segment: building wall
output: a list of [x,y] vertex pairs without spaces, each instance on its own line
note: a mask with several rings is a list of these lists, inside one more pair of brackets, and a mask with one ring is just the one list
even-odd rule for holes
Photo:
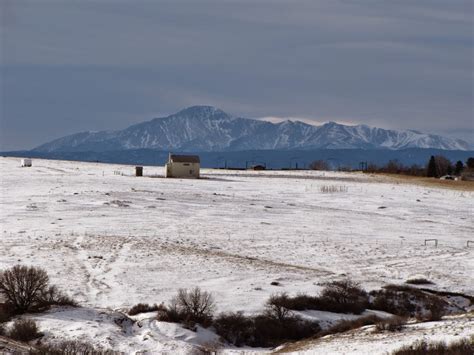
[[200,163],[190,163],[172,162],[166,164],[166,177],[183,178],[199,178],[200,174]]

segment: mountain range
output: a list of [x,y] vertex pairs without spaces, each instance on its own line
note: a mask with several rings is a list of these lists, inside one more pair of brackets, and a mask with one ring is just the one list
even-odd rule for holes
[[298,150],[321,149],[381,149],[398,150],[412,148],[427,148],[447,150],[469,150],[469,145],[465,141],[408,130],[389,130],[362,125],[350,126],[331,122],[318,126],[312,125],[298,121],[287,121],[276,123],[253,119],[232,116],[217,108],[210,106],[192,106],[167,117],[157,118],[131,126],[123,130],[77,133],[57,139],[34,148],[35,152],[101,152],[140,149],[150,149],[175,151],[224,152],[250,150]]

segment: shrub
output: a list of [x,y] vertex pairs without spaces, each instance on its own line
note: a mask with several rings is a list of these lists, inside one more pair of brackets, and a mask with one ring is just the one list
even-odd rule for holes
[[48,307],[52,305],[65,306],[70,306],[77,307],[77,302],[68,296],[59,291],[56,286],[51,286],[41,292],[38,298],[38,307],[43,308]]
[[37,346],[35,350],[31,350],[29,355],[97,355],[118,354],[120,353],[108,350],[98,349],[87,343],[82,342],[74,340],[67,340],[69,341],[64,341],[54,344],[45,344]]
[[42,292],[47,289],[49,280],[47,273],[43,269],[39,268],[16,265],[10,269],[0,273],[0,294],[4,296],[8,303],[12,305],[16,312],[23,313],[29,310],[38,300]]
[[426,320],[434,320],[439,319],[445,312],[446,302],[437,296],[409,286],[387,285],[381,290],[373,291],[369,294],[372,296],[371,308],[380,310],[400,316],[405,317],[415,317]]
[[185,316],[183,314],[179,312],[175,305],[168,305],[170,306],[166,306],[162,309],[158,310],[157,319],[159,321],[168,322],[179,323],[184,321],[185,320]]
[[365,309],[369,302],[367,293],[356,283],[350,280],[343,280],[341,281],[335,281],[327,284],[323,290],[321,296],[322,301],[327,304],[330,309],[334,312],[361,314]]
[[255,347],[271,347],[276,346],[288,341],[296,341],[316,335],[321,329],[318,323],[301,319],[300,317],[294,316],[289,316],[281,320],[273,316],[269,316],[268,314],[257,315],[253,320],[254,326],[253,344],[248,344]]
[[5,327],[3,323],[0,323],[0,336],[6,335],[6,331]]
[[14,310],[11,304],[7,303],[0,303],[0,323],[2,323],[6,322],[10,320],[14,313]]
[[53,305],[66,305],[77,306],[76,302],[67,296],[63,294],[54,286],[49,286],[49,278],[45,270],[35,267],[17,265],[9,269],[0,272],[0,293],[6,300],[6,305],[2,308],[7,307],[11,314],[21,314],[30,311],[35,311],[43,309]]
[[391,332],[401,331],[405,325],[406,323],[406,318],[397,316],[392,317],[387,319],[384,319],[376,323],[375,331],[378,332],[388,331]]
[[410,279],[405,281],[406,284],[419,285],[429,285],[434,283],[424,278],[413,278],[415,279]]
[[11,328],[7,333],[8,337],[9,337],[15,340],[26,342],[30,341],[37,338],[41,335],[36,324],[33,320],[16,320],[13,324]]
[[274,318],[280,321],[283,321],[290,317],[291,317],[291,311],[287,308],[289,296],[285,293],[277,295],[271,295],[267,301],[265,305],[266,311],[265,309],[265,314],[269,317]]
[[228,313],[222,313],[214,320],[213,325],[217,333],[228,342],[237,346],[248,345],[254,343],[254,339],[253,335],[255,331],[253,319],[248,317],[244,316],[242,312],[232,312]]
[[313,336],[320,332],[321,328],[317,322],[304,320],[300,317],[296,316],[289,311],[285,305],[289,298],[285,293],[277,295],[272,295],[266,303],[266,308],[263,313],[252,317],[246,317],[241,312],[233,313],[222,313],[212,322],[217,334],[229,342],[237,346],[245,345],[257,347],[270,347],[282,344],[287,341],[294,341]]
[[289,297],[286,293],[272,296],[270,300],[274,307],[284,307],[290,310],[308,310],[312,309],[338,313],[349,313],[360,314],[365,310],[369,302],[367,293],[356,284],[351,281],[338,281],[327,284],[320,297],[303,294],[299,294],[293,297]]
[[215,303],[213,297],[209,292],[203,291],[197,286],[193,289],[188,291],[187,289],[179,289],[178,293],[171,301],[170,305],[159,310],[157,317],[157,320],[171,322],[181,322],[191,328],[197,323],[198,323],[206,327],[212,323],[213,316],[215,309]]
[[418,341],[411,345],[404,346],[397,350],[392,353],[394,355],[455,355],[471,354],[474,353],[474,336],[469,339],[464,339],[450,343],[449,345],[443,342],[438,342],[428,343],[424,340]]
[[165,308],[163,304],[157,305],[158,304],[151,305],[143,303],[139,303],[130,308],[131,309],[127,312],[130,316],[137,315],[137,314],[151,312],[163,310]]

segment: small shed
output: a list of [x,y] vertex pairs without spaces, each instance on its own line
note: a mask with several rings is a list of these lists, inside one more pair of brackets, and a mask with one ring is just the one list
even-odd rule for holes
[[200,160],[199,156],[195,155],[183,155],[169,154],[169,159],[165,166],[165,177],[170,178],[199,178],[200,174]]
[[251,170],[255,170],[257,171],[266,170],[266,166],[265,166],[261,164],[256,164],[258,165],[253,165],[248,169]]
[[25,158],[21,159],[20,163],[21,167],[31,167],[32,165],[32,160],[28,158]]

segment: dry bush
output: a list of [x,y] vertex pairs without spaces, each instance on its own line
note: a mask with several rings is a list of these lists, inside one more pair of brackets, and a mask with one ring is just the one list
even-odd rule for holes
[[100,348],[96,348],[88,343],[86,343],[74,340],[67,340],[69,341],[64,341],[54,344],[45,344],[37,346],[35,350],[30,351],[30,355],[104,355],[121,354],[110,350],[105,350]]
[[23,313],[28,311],[34,305],[38,302],[42,292],[48,288],[49,279],[46,271],[40,268],[16,265],[10,269],[4,271],[0,273],[0,293],[13,307],[17,313]]
[[409,286],[397,285],[387,285],[381,290],[373,291],[369,294],[372,296],[371,308],[383,311],[404,317],[416,317],[423,320],[439,320],[445,312],[447,303],[441,298],[437,296]]
[[449,345],[443,342],[437,342],[429,343],[424,340],[418,341],[411,345],[407,345],[400,348],[400,349],[393,352],[392,355],[459,355],[474,354],[474,336],[469,339],[464,339],[450,343]]
[[270,317],[283,321],[288,318],[292,316],[291,311],[287,307],[289,296],[285,293],[271,295],[267,301],[265,305],[265,314]]
[[253,343],[248,345],[255,347],[273,347],[289,341],[295,341],[314,336],[319,333],[321,329],[318,323],[301,319],[300,317],[292,316],[287,317],[282,321],[275,317],[267,314],[262,314],[253,318],[254,326]]
[[369,302],[368,295],[359,285],[360,284],[347,279],[346,280],[330,282],[326,285],[321,294],[321,299],[328,304],[328,308],[332,308],[334,312],[360,314],[365,310]]
[[348,280],[329,282],[323,290],[321,296],[312,296],[304,294],[299,294],[291,298],[286,294],[281,294],[272,296],[271,300],[274,306],[284,307],[288,310],[318,310],[339,313],[347,313],[360,314],[365,310],[369,302],[368,295],[364,290],[360,288],[358,284]]
[[71,306],[76,307],[78,306],[77,302],[68,296],[59,291],[56,286],[50,286],[41,292],[38,298],[38,303],[39,307],[43,308],[48,307],[52,305],[65,306]]
[[12,314],[21,314],[30,311],[36,311],[44,309],[52,305],[66,305],[77,306],[76,302],[67,296],[63,294],[54,286],[49,286],[49,278],[45,270],[37,267],[32,267],[17,265],[9,269],[0,272],[0,294],[6,299],[6,306]]
[[142,313],[152,312],[157,311],[161,311],[165,310],[165,306],[162,304],[158,305],[158,304],[151,305],[143,303],[139,303],[130,308],[129,312],[127,313],[131,316],[136,315]]
[[37,338],[41,336],[41,334],[36,324],[33,320],[16,320],[13,324],[11,328],[7,333],[7,336],[15,340],[26,342],[30,341]]
[[252,318],[244,316],[242,312],[232,312],[228,313],[221,313],[213,322],[213,326],[217,334],[223,338],[228,342],[236,346],[248,345],[254,342],[253,337],[254,331],[254,323]]
[[404,327],[406,324],[406,318],[397,316],[392,317],[387,319],[384,319],[376,323],[375,330],[377,332],[381,332],[385,331],[394,332],[401,331]]
[[179,289],[178,293],[171,301],[170,305],[167,307],[160,308],[157,316],[157,320],[169,322],[180,322],[191,329],[195,326],[196,323],[206,327],[211,325],[215,309],[215,303],[212,294],[206,291],[202,291],[198,286],[190,290],[184,289]]
[[434,284],[434,283],[424,278],[412,278],[414,279],[409,279],[405,281],[406,284],[415,285],[429,285]]
[[344,193],[348,192],[348,187],[344,185],[336,186],[338,185],[324,185],[320,187],[320,192],[325,193]]

